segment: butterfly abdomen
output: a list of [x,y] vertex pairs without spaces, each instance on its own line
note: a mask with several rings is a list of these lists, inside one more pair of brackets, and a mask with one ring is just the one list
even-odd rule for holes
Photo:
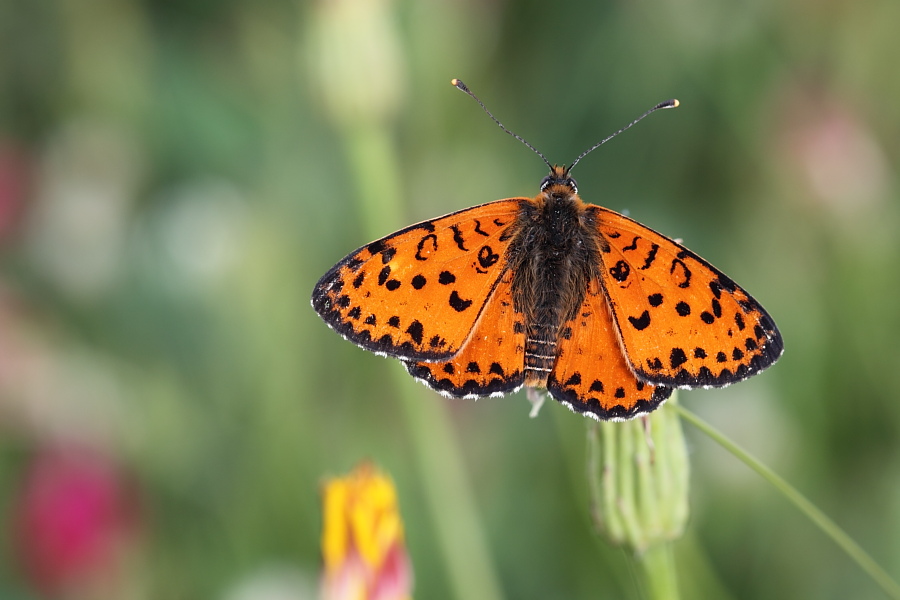
[[516,311],[523,314],[525,329],[525,384],[534,387],[544,387],[556,361],[558,338],[566,333],[561,330],[564,323],[574,317],[582,303],[595,267],[599,261],[593,216],[570,187],[562,185],[553,185],[523,205],[515,225],[515,235],[508,252],[509,267],[513,273],[512,290]]

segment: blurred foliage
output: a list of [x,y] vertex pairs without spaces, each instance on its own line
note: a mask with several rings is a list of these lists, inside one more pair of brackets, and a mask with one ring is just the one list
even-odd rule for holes
[[[317,278],[351,249],[409,223],[501,197],[535,194],[546,169],[537,157],[502,133],[447,80],[462,77],[500,119],[556,162],[565,162],[662,99],[678,97],[682,108],[655,115],[580,163],[575,174],[584,200],[619,210],[689,245],[749,289],[775,317],[786,339],[786,354],[773,370],[730,389],[682,393],[681,402],[706,417],[802,489],[894,574],[900,573],[900,310],[900,206],[897,187],[900,81],[896,74],[900,4],[893,0],[859,2],[662,0],[658,2],[407,2],[395,0],[278,1],[6,0],[0,4],[0,466],[0,597],[29,598],[37,594],[15,555],[15,508],[30,460],[46,446],[81,444],[112,458],[138,496],[141,526],[112,597],[219,598],[265,597],[258,590],[289,589],[298,598],[310,597],[319,577],[320,481],[371,457],[396,480],[419,598],[462,598],[457,574],[477,557],[485,586],[507,598],[637,598],[626,560],[592,534],[587,499],[584,420],[553,404],[532,421],[522,396],[473,402],[441,399],[401,373],[402,367],[357,349],[327,330],[308,305]],[[765,484],[708,441],[687,431],[692,451],[691,522],[674,552],[685,597],[782,598],[880,598],[876,586]],[[444,539],[457,523],[472,523],[455,545]],[[440,501],[443,481],[452,497],[469,498],[463,505]],[[483,548],[467,558],[453,548]]]

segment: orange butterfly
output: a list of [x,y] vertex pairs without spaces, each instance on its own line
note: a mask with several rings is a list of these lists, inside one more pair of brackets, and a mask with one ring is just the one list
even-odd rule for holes
[[[492,202],[413,225],[353,251],[319,279],[312,296],[312,306],[331,328],[364,349],[402,360],[410,374],[441,394],[454,397],[499,396],[526,386],[547,389],[552,396],[572,410],[597,419],[627,419],[656,409],[676,388],[721,387],[752,376],[774,363],[783,351],[783,341],[772,319],[761,305],[723,273],[680,244],[627,217],[581,200],[570,171],[582,157],[614,136],[608,137],[578,157],[570,167],[553,166],[527,142],[506,129],[458,79],[453,84],[474,98],[499,126],[539,154],[551,168],[535,198],[511,198]],[[655,110],[677,106],[674,100],[658,105],[618,132],[624,131]]]

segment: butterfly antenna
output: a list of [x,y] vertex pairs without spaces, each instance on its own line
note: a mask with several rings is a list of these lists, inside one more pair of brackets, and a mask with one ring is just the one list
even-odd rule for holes
[[599,147],[611,139],[627,130],[652,113],[658,110],[678,107],[680,103],[677,99],[670,99],[654,106],[632,122],[604,139],[578,156],[572,164],[568,167],[567,172],[570,172],[579,161],[591,152]]
[[455,78],[451,80],[451,84],[471,97],[475,100],[492,120],[505,132],[524,144],[539,156],[548,166],[552,171],[553,167],[543,154],[523,138],[508,129],[490,112],[482,102],[461,80]]

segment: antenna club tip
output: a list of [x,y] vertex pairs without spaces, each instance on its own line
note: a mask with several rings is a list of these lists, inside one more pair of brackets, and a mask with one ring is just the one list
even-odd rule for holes
[[669,99],[657,105],[653,110],[662,109],[675,108],[679,106],[680,104],[679,100],[675,99]]
[[468,91],[468,90],[467,86],[463,83],[463,81],[457,78],[453,78],[450,83],[455,87],[463,91]]

